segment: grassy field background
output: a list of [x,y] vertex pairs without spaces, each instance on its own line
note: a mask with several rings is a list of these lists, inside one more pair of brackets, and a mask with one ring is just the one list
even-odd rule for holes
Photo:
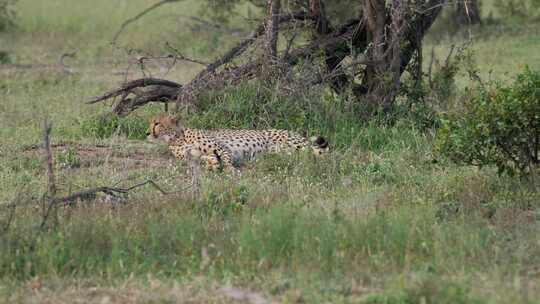
[[[42,208],[17,208],[8,233],[0,232],[0,302],[13,303],[111,303],[225,303],[239,297],[291,303],[536,303],[540,297],[540,196],[538,180],[529,182],[496,174],[496,169],[458,166],[436,156],[432,148],[435,129],[423,129],[407,116],[391,125],[360,121],[347,108],[347,101],[328,92],[283,98],[261,83],[226,91],[206,99],[200,112],[182,115],[186,125],[201,127],[249,127],[254,120],[261,127],[283,127],[328,136],[334,150],[322,160],[315,161],[307,154],[262,157],[239,176],[204,171],[200,197],[193,199],[185,165],[170,158],[165,147],[142,140],[146,119],[163,109],[156,105],[137,112],[111,130],[99,123],[99,115],[109,112],[109,105],[87,105],[82,102],[122,82],[127,65],[139,54],[163,54],[167,40],[187,55],[208,61],[242,36],[223,36],[190,30],[187,16],[200,13],[200,1],[188,0],[166,5],[127,28],[115,47],[109,42],[122,22],[156,1],[145,0],[89,1],[59,0],[19,0],[16,31],[0,34],[0,49],[9,55],[0,66],[0,205],[16,200],[35,202],[47,188],[41,151],[33,146],[41,142],[44,118],[53,122],[52,138],[59,191],[62,195],[87,187],[117,184],[125,187],[149,178],[175,194],[163,196],[148,187],[135,192],[121,204],[113,204],[105,196],[73,208],[61,208],[52,216],[50,228],[37,234]],[[474,59],[482,77],[506,82],[526,66],[540,69],[540,26],[516,22],[493,24],[451,37],[439,32],[427,37],[426,57],[433,47],[435,55],[443,61],[452,44],[461,45],[473,36]],[[149,64],[147,73],[185,83],[202,67],[184,62],[167,71],[163,62]],[[250,7],[242,7],[230,26],[248,31]],[[76,52],[76,56],[64,61],[75,73],[67,74],[57,66],[61,54]],[[470,82],[464,71],[457,78],[459,101]],[[0,230],[8,222],[9,209],[0,210]],[[141,77],[141,72],[132,66],[128,78]],[[490,1],[484,1],[486,15],[493,9]],[[264,100],[266,107],[256,107]]]

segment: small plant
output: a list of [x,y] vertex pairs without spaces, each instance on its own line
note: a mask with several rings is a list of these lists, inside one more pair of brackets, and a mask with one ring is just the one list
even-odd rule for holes
[[80,160],[77,155],[76,150],[70,147],[65,150],[61,152],[56,155],[56,161],[61,167],[68,168],[76,168],[80,167]]
[[210,191],[206,196],[201,204],[197,208],[199,215],[203,218],[210,218],[214,216],[225,216],[239,212],[240,212],[247,203],[249,193],[247,187],[241,185],[228,190],[226,191]]
[[81,127],[83,135],[101,139],[110,137],[115,134],[120,134],[124,135],[129,139],[142,139],[146,138],[146,133],[148,126],[147,121],[139,117],[133,116],[122,118],[110,113],[108,114],[94,116],[86,119],[81,122]]
[[512,85],[506,86],[497,83],[478,88],[475,95],[464,104],[465,108],[464,113],[453,113],[442,119],[442,126],[438,133],[436,147],[438,152],[457,162],[479,166],[496,165],[500,173],[526,175],[539,166],[540,160],[540,71],[532,71],[527,67],[524,72],[520,74]]

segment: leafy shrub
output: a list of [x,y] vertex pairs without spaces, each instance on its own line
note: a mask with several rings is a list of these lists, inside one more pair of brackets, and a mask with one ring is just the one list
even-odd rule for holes
[[464,104],[465,108],[464,113],[453,113],[442,119],[442,126],[438,133],[436,146],[436,150],[440,153],[459,163],[471,164],[479,166],[496,165],[501,173],[507,173],[511,175],[518,173],[523,175],[529,173],[532,168],[540,164],[539,152],[540,148],[540,72],[531,70],[527,67],[524,72],[520,74],[512,85],[506,86],[499,83],[489,84],[485,87],[478,88],[476,94]]
[[81,122],[81,127],[83,135],[101,139],[110,137],[115,134],[121,134],[130,139],[146,139],[146,132],[148,128],[148,123],[146,120],[139,117],[133,116],[122,118],[110,113],[103,115],[97,115],[86,119]]

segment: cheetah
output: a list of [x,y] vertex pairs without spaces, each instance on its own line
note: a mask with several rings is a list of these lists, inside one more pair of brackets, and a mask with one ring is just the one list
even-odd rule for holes
[[260,130],[238,129],[222,129],[208,130],[183,128],[176,117],[166,113],[162,113],[151,119],[147,134],[147,138],[152,141],[156,140],[164,140],[175,157],[181,160],[186,160],[192,155],[197,155],[211,169],[222,167],[226,169],[233,169],[239,167],[245,162],[253,159],[259,154],[268,152],[273,153],[287,152],[311,148],[315,155],[320,155],[328,151],[328,142],[322,137],[314,137],[309,140],[291,131],[274,129]]

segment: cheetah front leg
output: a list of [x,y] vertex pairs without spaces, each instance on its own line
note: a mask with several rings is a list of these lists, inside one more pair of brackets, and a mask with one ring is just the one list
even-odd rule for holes
[[217,143],[214,149],[207,150],[207,154],[203,155],[201,158],[202,161],[206,163],[206,165],[209,169],[214,171],[224,169],[228,171],[233,171],[237,169],[233,165],[231,152],[225,148],[218,144]]

